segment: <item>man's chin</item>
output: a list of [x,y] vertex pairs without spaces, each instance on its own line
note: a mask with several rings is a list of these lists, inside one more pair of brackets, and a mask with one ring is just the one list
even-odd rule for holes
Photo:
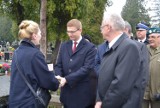
[[70,40],[74,41],[75,39],[74,38],[70,38]]

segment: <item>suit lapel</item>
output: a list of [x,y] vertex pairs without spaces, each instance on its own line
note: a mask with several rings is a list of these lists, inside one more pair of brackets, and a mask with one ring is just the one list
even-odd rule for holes
[[122,41],[126,38],[129,38],[123,33],[121,37],[120,35],[120,37],[115,43],[112,47],[113,50],[117,48]]
[[84,47],[85,45],[86,39],[85,41],[82,37],[82,39],[78,45],[75,53],[74,54],[76,53]]
[[122,35],[114,44],[107,52],[105,52],[103,56],[104,56],[109,53],[113,50],[115,50],[119,45],[125,38],[129,38],[123,33]]
[[70,56],[73,54],[72,49],[72,41],[70,39],[67,43],[67,47],[66,45],[67,49],[67,50]]

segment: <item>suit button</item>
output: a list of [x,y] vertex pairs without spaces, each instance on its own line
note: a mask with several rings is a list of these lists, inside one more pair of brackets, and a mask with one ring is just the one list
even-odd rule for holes
[[69,69],[69,72],[71,72],[71,69]]
[[72,59],[69,60],[72,62]]

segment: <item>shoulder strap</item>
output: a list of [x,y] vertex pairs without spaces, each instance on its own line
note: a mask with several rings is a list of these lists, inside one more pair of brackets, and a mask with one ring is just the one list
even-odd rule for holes
[[15,55],[15,60],[17,68],[21,76],[31,91],[36,98],[38,98],[37,94],[36,93],[32,87],[29,83],[24,75],[20,69],[17,58],[16,50],[14,53]]

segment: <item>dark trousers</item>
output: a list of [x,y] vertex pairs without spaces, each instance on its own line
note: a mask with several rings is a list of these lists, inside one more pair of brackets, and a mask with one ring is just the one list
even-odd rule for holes
[[[84,108],[94,108],[95,105],[90,105],[86,107]],[[66,105],[62,105],[65,107],[62,108],[70,108],[66,106]]]

